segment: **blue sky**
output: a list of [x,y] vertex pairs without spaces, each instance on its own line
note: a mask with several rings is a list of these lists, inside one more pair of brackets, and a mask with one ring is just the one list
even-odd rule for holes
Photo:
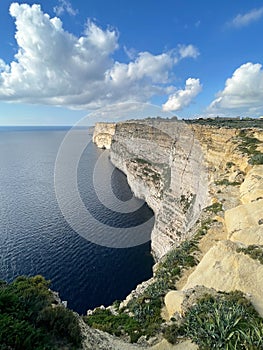
[[258,116],[263,115],[263,10],[263,2],[258,0],[223,0],[219,1],[173,0],[131,0],[99,0],[79,1],[55,0],[14,2],[6,0],[0,0],[0,125],[11,124],[71,124],[90,113],[113,104],[117,106],[127,102],[151,103],[160,106],[160,110],[184,118],[215,116]]

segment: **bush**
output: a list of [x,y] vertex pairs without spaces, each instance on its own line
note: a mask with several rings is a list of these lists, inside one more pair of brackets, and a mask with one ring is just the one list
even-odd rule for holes
[[15,350],[34,349],[40,350],[49,349],[59,349],[61,345],[70,346],[71,350],[80,345],[81,341],[80,335],[81,333],[77,318],[71,311],[61,306],[51,306],[56,303],[52,292],[49,289],[50,282],[45,280],[42,276],[29,277],[21,276],[9,284],[2,281],[0,283],[0,350],[9,349]]
[[38,320],[38,325],[46,329],[53,335],[58,338],[63,338],[72,344],[78,346],[80,345],[81,341],[80,329],[77,316],[71,311],[63,306],[55,306],[57,307],[48,306],[39,313]]
[[260,153],[253,155],[249,160],[249,164],[254,165],[258,165],[263,164],[263,154],[261,153]]
[[253,350],[263,349],[263,319],[261,319],[250,303],[241,292],[234,292],[227,294],[220,294],[216,297],[208,295],[198,301],[187,313],[181,325],[174,324],[166,329],[165,334],[166,339],[171,343],[175,343],[178,337],[185,337],[189,338],[198,345],[201,350],[216,349],[224,349]]
[[133,318],[124,313],[120,313],[119,315],[113,315],[110,311],[106,309],[107,310],[96,309],[92,315],[84,317],[84,321],[91,327],[96,328],[114,335],[119,336],[126,333],[130,336],[131,342],[136,342],[141,335],[141,328],[138,322]]
[[4,314],[0,314],[0,349],[14,349],[18,350],[33,349],[52,349],[50,341],[45,333],[41,329],[37,329],[28,322],[24,320],[21,321],[16,319],[11,316]]

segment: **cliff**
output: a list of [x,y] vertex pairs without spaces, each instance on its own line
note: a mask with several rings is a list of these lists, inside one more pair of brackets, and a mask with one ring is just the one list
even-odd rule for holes
[[93,133],[93,136],[92,141],[100,148],[109,149],[111,144],[112,138],[115,133],[115,130],[116,124],[112,123],[97,123]]
[[[252,303],[261,316],[263,316],[263,249],[263,132],[262,128],[246,127],[242,129],[242,124],[235,123],[235,127],[193,123],[150,119],[142,121],[130,121],[116,124],[115,131],[109,144],[111,161],[127,175],[128,182],[135,195],[146,200],[155,213],[155,223],[152,234],[152,249],[157,262],[152,279],[136,289],[121,306],[126,313],[131,311],[130,302],[136,299],[140,307],[145,298],[149,304],[149,285],[158,286],[158,296],[165,304],[161,317],[171,323],[170,319],[178,316],[183,317],[185,312],[185,306],[191,299],[193,305],[197,301],[190,295],[222,292],[241,291]],[[194,263],[180,263],[179,274],[176,252],[180,243],[188,240],[190,249],[185,251],[192,256]],[[100,137],[100,125],[96,125],[98,146]],[[159,283],[165,282],[169,282],[163,290]],[[178,273],[173,280],[173,273]]]
[[[189,228],[196,222],[201,210],[208,204],[208,185],[207,171],[201,147],[192,130],[183,123],[153,120],[132,122],[117,123],[113,137],[112,132],[113,128],[111,124],[95,124],[94,142],[100,147],[105,144],[104,140],[107,138],[110,149],[110,158],[113,164],[127,175],[128,182],[136,197],[144,199],[153,210],[156,218],[152,236],[152,251],[157,260],[166,254],[173,245],[188,238]],[[108,137],[107,134],[107,126],[109,130]]]

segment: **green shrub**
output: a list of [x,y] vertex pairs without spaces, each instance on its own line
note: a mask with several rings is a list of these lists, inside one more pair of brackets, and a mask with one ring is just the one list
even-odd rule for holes
[[208,295],[199,300],[186,314],[184,319],[181,325],[174,324],[166,328],[165,335],[166,339],[171,343],[175,343],[179,337],[185,337],[190,339],[197,344],[201,350],[216,349],[256,350],[263,348],[263,320],[257,313],[248,300],[239,292],[234,292],[227,294],[222,294],[215,297]]
[[250,163],[248,164],[254,165],[258,165],[263,164],[263,153],[259,153],[255,154],[250,158],[248,162]]
[[258,145],[263,143],[261,141],[254,137],[248,136],[246,130],[242,130],[239,135],[241,139],[241,143],[238,148],[239,148],[239,150],[248,155],[249,155],[249,161],[248,159],[249,164],[254,165],[263,164],[263,153],[257,150]]
[[51,345],[50,340],[43,330],[37,329],[31,324],[27,321],[23,320],[18,320],[11,316],[6,314],[0,314],[0,349],[14,349],[18,350],[33,349],[37,349],[41,350],[46,349],[52,349]]
[[141,335],[141,328],[139,323],[134,319],[136,318],[131,317],[125,313],[121,313],[117,315],[113,315],[110,311],[106,309],[107,310],[96,309],[92,315],[84,317],[84,321],[91,327],[96,328],[114,335],[119,336],[126,333],[130,336],[131,342],[136,342]]
[[204,209],[207,212],[211,212],[215,214],[217,214],[217,213],[222,211],[223,210],[223,206],[222,203],[218,202],[217,202],[213,203],[213,204],[209,206]]
[[70,345],[72,350],[81,344],[80,336],[81,332],[75,315],[69,310],[61,306],[51,307],[55,302],[53,294],[49,289],[49,281],[47,281],[41,276],[30,277],[20,276],[11,283],[0,282],[0,350],[9,349],[18,350],[23,349],[37,349],[41,350],[48,349],[59,349],[61,345]]
[[67,341],[74,345],[79,346],[81,342],[80,328],[77,316],[70,310],[61,305],[55,307],[49,306],[42,310],[39,314],[37,321],[38,325],[46,329],[53,335],[59,338],[63,338]]
[[233,186],[238,186],[242,183],[241,182],[237,182],[237,181],[232,182],[227,179],[223,179],[221,180],[215,181],[215,184],[218,185]]

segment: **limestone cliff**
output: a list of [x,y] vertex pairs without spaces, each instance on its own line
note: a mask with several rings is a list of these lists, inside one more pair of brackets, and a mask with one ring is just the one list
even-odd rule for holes
[[[114,134],[111,139],[110,156],[113,163],[127,175],[128,182],[135,195],[144,199],[154,211],[156,220],[152,235],[152,249],[157,261],[162,261],[166,253],[182,241],[199,234],[198,248],[196,254],[198,264],[185,272],[175,284],[174,291],[169,291],[164,300],[166,307],[163,315],[168,320],[177,312],[182,315],[182,306],[194,290],[205,294],[208,287],[216,291],[226,291],[241,290],[251,301],[259,313],[263,316],[263,264],[253,254],[253,250],[263,246],[263,128],[231,128],[206,124],[175,122],[165,120],[151,119],[142,121],[130,121],[116,124]],[[142,285],[126,299],[136,298],[146,288]],[[101,133],[97,132],[97,145]]]
[[[117,123],[111,145],[110,156],[112,163],[126,174],[129,185],[136,196],[145,200],[155,213],[156,220],[152,235],[152,251],[158,260],[167,253],[174,244],[186,239],[190,227],[195,223],[203,207],[207,206],[208,200],[207,171],[203,157],[203,153],[199,143],[191,129],[183,123],[179,122],[152,120]],[[101,143],[100,136],[104,140],[106,132],[104,127],[101,134],[101,124],[96,124],[94,142],[100,147]],[[113,127],[109,126],[109,136]]]
[[117,126],[113,123],[106,123],[100,122],[102,123],[97,123],[95,128],[94,131],[92,141],[100,148],[110,149],[112,138],[115,132],[115,126]]

